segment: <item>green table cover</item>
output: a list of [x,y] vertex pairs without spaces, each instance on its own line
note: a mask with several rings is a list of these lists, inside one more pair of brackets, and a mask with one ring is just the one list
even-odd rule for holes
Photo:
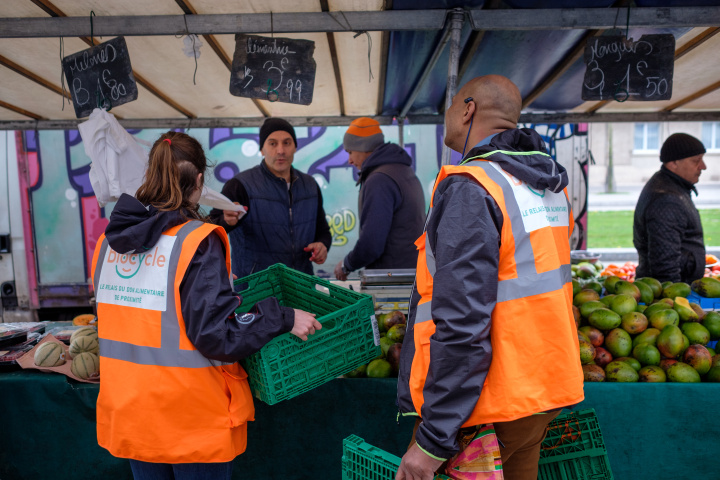
[[[249,425],[248,450],[235,460],[233,477],[237,479],[341,479],[342,439],[353,433],[385,451],[401,455],[409,442],[413,421],[407,417],[397,422],[396,379],[337,379],[293,399],[271,406],[256,401],[256,421]],[[663,480],[720,478],[720,469],[716,462],[720,449],[720,435],[715,434],[718,424],[717,406],[720,395],[720,384],[585,384],[586,399],[578,408],[593,408],[597,411],[615,480],[653,479]],[[113,457],[96,443],[94,419],[98,385],[76,383],[61,375],[28,371],[0,374],[0,407],[3,433],[0,437],[0,479],[90,479],[97,478],[132,479],[127,461]]]

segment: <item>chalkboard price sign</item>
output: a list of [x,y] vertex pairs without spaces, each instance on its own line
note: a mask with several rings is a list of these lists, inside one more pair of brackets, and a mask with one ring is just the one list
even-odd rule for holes
[[73,102],[77,119],[89,116],[96,107],[112,108],[136,100],[139,95],[133,74],[126,43],[123,37],[117,37],[113,39],[90,48],[63,58],[62,65]]
[[230,93],[236,96],[297,104],[308,105],[312,103],[316,66],[313,56],[315,45],[314,41],[275,37],[273,38],[254,35],[236,34],[236,45],[231,70]]
[[671,34],[644,35],[637,41],[629,40],[622,36],[606,36],[594,37],[587,40],[584,57],[587,66],[582,89],[582,100],[648,101],[667,100],[672,97],[672,86],[674,63],[675,37]]

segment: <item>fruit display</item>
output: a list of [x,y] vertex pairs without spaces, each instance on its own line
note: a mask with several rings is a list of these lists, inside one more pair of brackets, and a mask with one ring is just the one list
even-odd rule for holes
[[720,297],[720,281],[716,286],[713,279],[706,277],[690,284],[680,282],[661,282],[649,277],[626,280],[617,275],[601,276],[598,283],[602,282],[602,291],[598,293],[593,285],[581,287],[577,280],[573,280],[573,310],[576,322],[581,364],[586,382],[672,382],[689,383],[702,382],[720,382],[720,357],[710,346],[712,341],[720,339],[720,312],[703,310],[699,305],[688,300],[693,292],[706,296],[716,294]]
[[406,330],[406,317],[404,313],[398,310],[387,313],[376,314],[376,318],[380,335],[381,355],[374,359],[366,365],[363,365],[345,375],[346,378],[360,378],[364,377],[375,378],[379,378],[396,377],[398,373],[400,356],[402,345]]

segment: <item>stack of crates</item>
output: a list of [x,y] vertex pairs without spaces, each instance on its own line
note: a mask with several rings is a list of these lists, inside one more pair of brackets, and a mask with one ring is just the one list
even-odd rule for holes
[[244,301],[235,313],[247,313],[257,302],[270,297],[276,297],[281,305],[314,313],[323,327],[303,341],[289,332],[277,337],[264,346],[261,350],[242,361],[253,393],[257,398],[270,405],[292,398],[353,370],[380,355],[379,334],[371,296],[346,289],[319,278],[296,271],[277,263],[267,269],[235,281],[235,285],[245,289],[240,292]]
[[[538,480],[613,480],[613,476],[595,411],[590,409],[560,415],[549,424],[548,433],[541,446],[538,476]],[[342,480],[393,480],[400,464],[400,458],[371,445],[356,435],[352,435],[343,440],[342,472]],[[442,475],[437,475],[436,480],[448,478]]]
[[541,446],[538,476],[538,480],[612,480],[613,476],[599,424],[594,409],[587,409],[560,415],[548,425],[548,432]]

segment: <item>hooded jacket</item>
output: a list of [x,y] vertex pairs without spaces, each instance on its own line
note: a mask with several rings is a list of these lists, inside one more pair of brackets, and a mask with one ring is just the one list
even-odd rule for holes
[[[499,298],[499,293],[525,296],[544,286],[533,283],[521,291],[501,289],[500,278],[509,272],[501,272],[501,249],[512,248],[503,245],[504,213],[497,200],[473,177],[459,173],[449,175],[440,181],[435,190],[424,236],[419,239],[433,264],[418,259],[418,275],[429,273],[431,278],[418,279],[412,293],[407,331],[401,354],[398,382],[398,406],[402,414],[423,416],[416,433],[417,446],[438,459],[449,459],[458,449],[456,435],[469,419],[485,414],[477,411],[478,405],[493,402],[493,410],[503,410],[503,399],[481,397],[493,360],[493,348],[511,348],[502,355],[504,359],[517,347],[517,343],[508,345],[491,338],[493,312],[501,300],[504,308],[512,302],[514,306],[538,306],[532,298],[508,301]],[[513,129],[496,134],[488,144],[472,149],[465,158],[470,159],[491,152],[489,170],[496,166],[516,179],[525,182],[539,197],[544,190],[560,194],[568,183],[566,170],[547,155],[514,153],[545,151],[544,143],[537,133],[529,129]],[[549,342],[551,351],[565,352],[560,356],[576,358],[571,348],[576,345],[571,310],[569,243],[559,254],[561,266],[558,271],[567,271],[567,281],[563,289],[543,299],[544,305],[554,301],[553,308],[567,317],[567,325],[556,324],[545,331],[536,321],[527,323],[534,332],[562,332],[560,338],[539,338],[539,342]],[[514,413],[506,421],[568,405],[552,405],[558,398],[545,398],[546,393],[537,392],[524,406],[507,405]],[[573,387],[560,395],[573,397],[573,402],[582,400],[582,374],[579,360],[565,369],[574,373],[562,382]],[[511,389],[523,378],[508,378],[506,385],[493,384],[496,391]],[[423,315],[431,319],[433,334],[426,341],[418,330],[429,330]],[[568,241],[573,219],[570,215],[568,229],[556,241]],[[422,411],[417,411],[418,388],[422,393]],[[432,302],[419,303],[429,288]],[[536,214],[545,216],[545,212],[524,212],[523,216]],[[523,220],[511,227],[522,229]],[[552,385],[543,385],[544,392],[552,389]],[[514,280],[538,277],[539,273]],[[426,365],[421,350],[428,354]],[[541,378],[549,376],[546,367]],[[529,376],[537,365],[528,369]]]
[[422,186],[412,169],[412,159],[402,147],[392,143],[385,143],[372,152],[363,163],[359,178],[360,190],[358,201],[358,208],[360,219],[360,231],[358,240],[354,248],[344,259],[345,268],[350,271],[364,267],[374,269],[414,268],[417,257],[414,241],[422,232],[424,220],[425,204]]
[[656,172],[644,187],[640,195],[635,209],[633,231],[633,243],[638,252],[639,262],[636,273],[638,277],[652,277],[662,282],[666,281],[690,283],[695,280],[703,277],[705,265],[705,250],[702,225],[700,215],[691,198],[691,191],[697,192],[692,183],[678,176],[663,166],[660,171]]
[[[218,235],[209,235],[200,245],[188,268],[180,287],[182,313],[185,320],[187,336],[198,351],[208,358],[228,362],[238,361],[258,351],[273,338],[292,329],[294,322],[294,309],[280,306],[275,298],[269,298],[257,303],[254,308],[255,320],[251,323],[240,323],[236,318],[234,312],[241,300],[232,290],[229,283],[223,244]],[[123,193],[112,212],[105,234],[111,248],[120,254],[145,252],[157,243],[163,232],[188,220],[180,211],[160,211],[151,205],[146,207],[132,196]]]

